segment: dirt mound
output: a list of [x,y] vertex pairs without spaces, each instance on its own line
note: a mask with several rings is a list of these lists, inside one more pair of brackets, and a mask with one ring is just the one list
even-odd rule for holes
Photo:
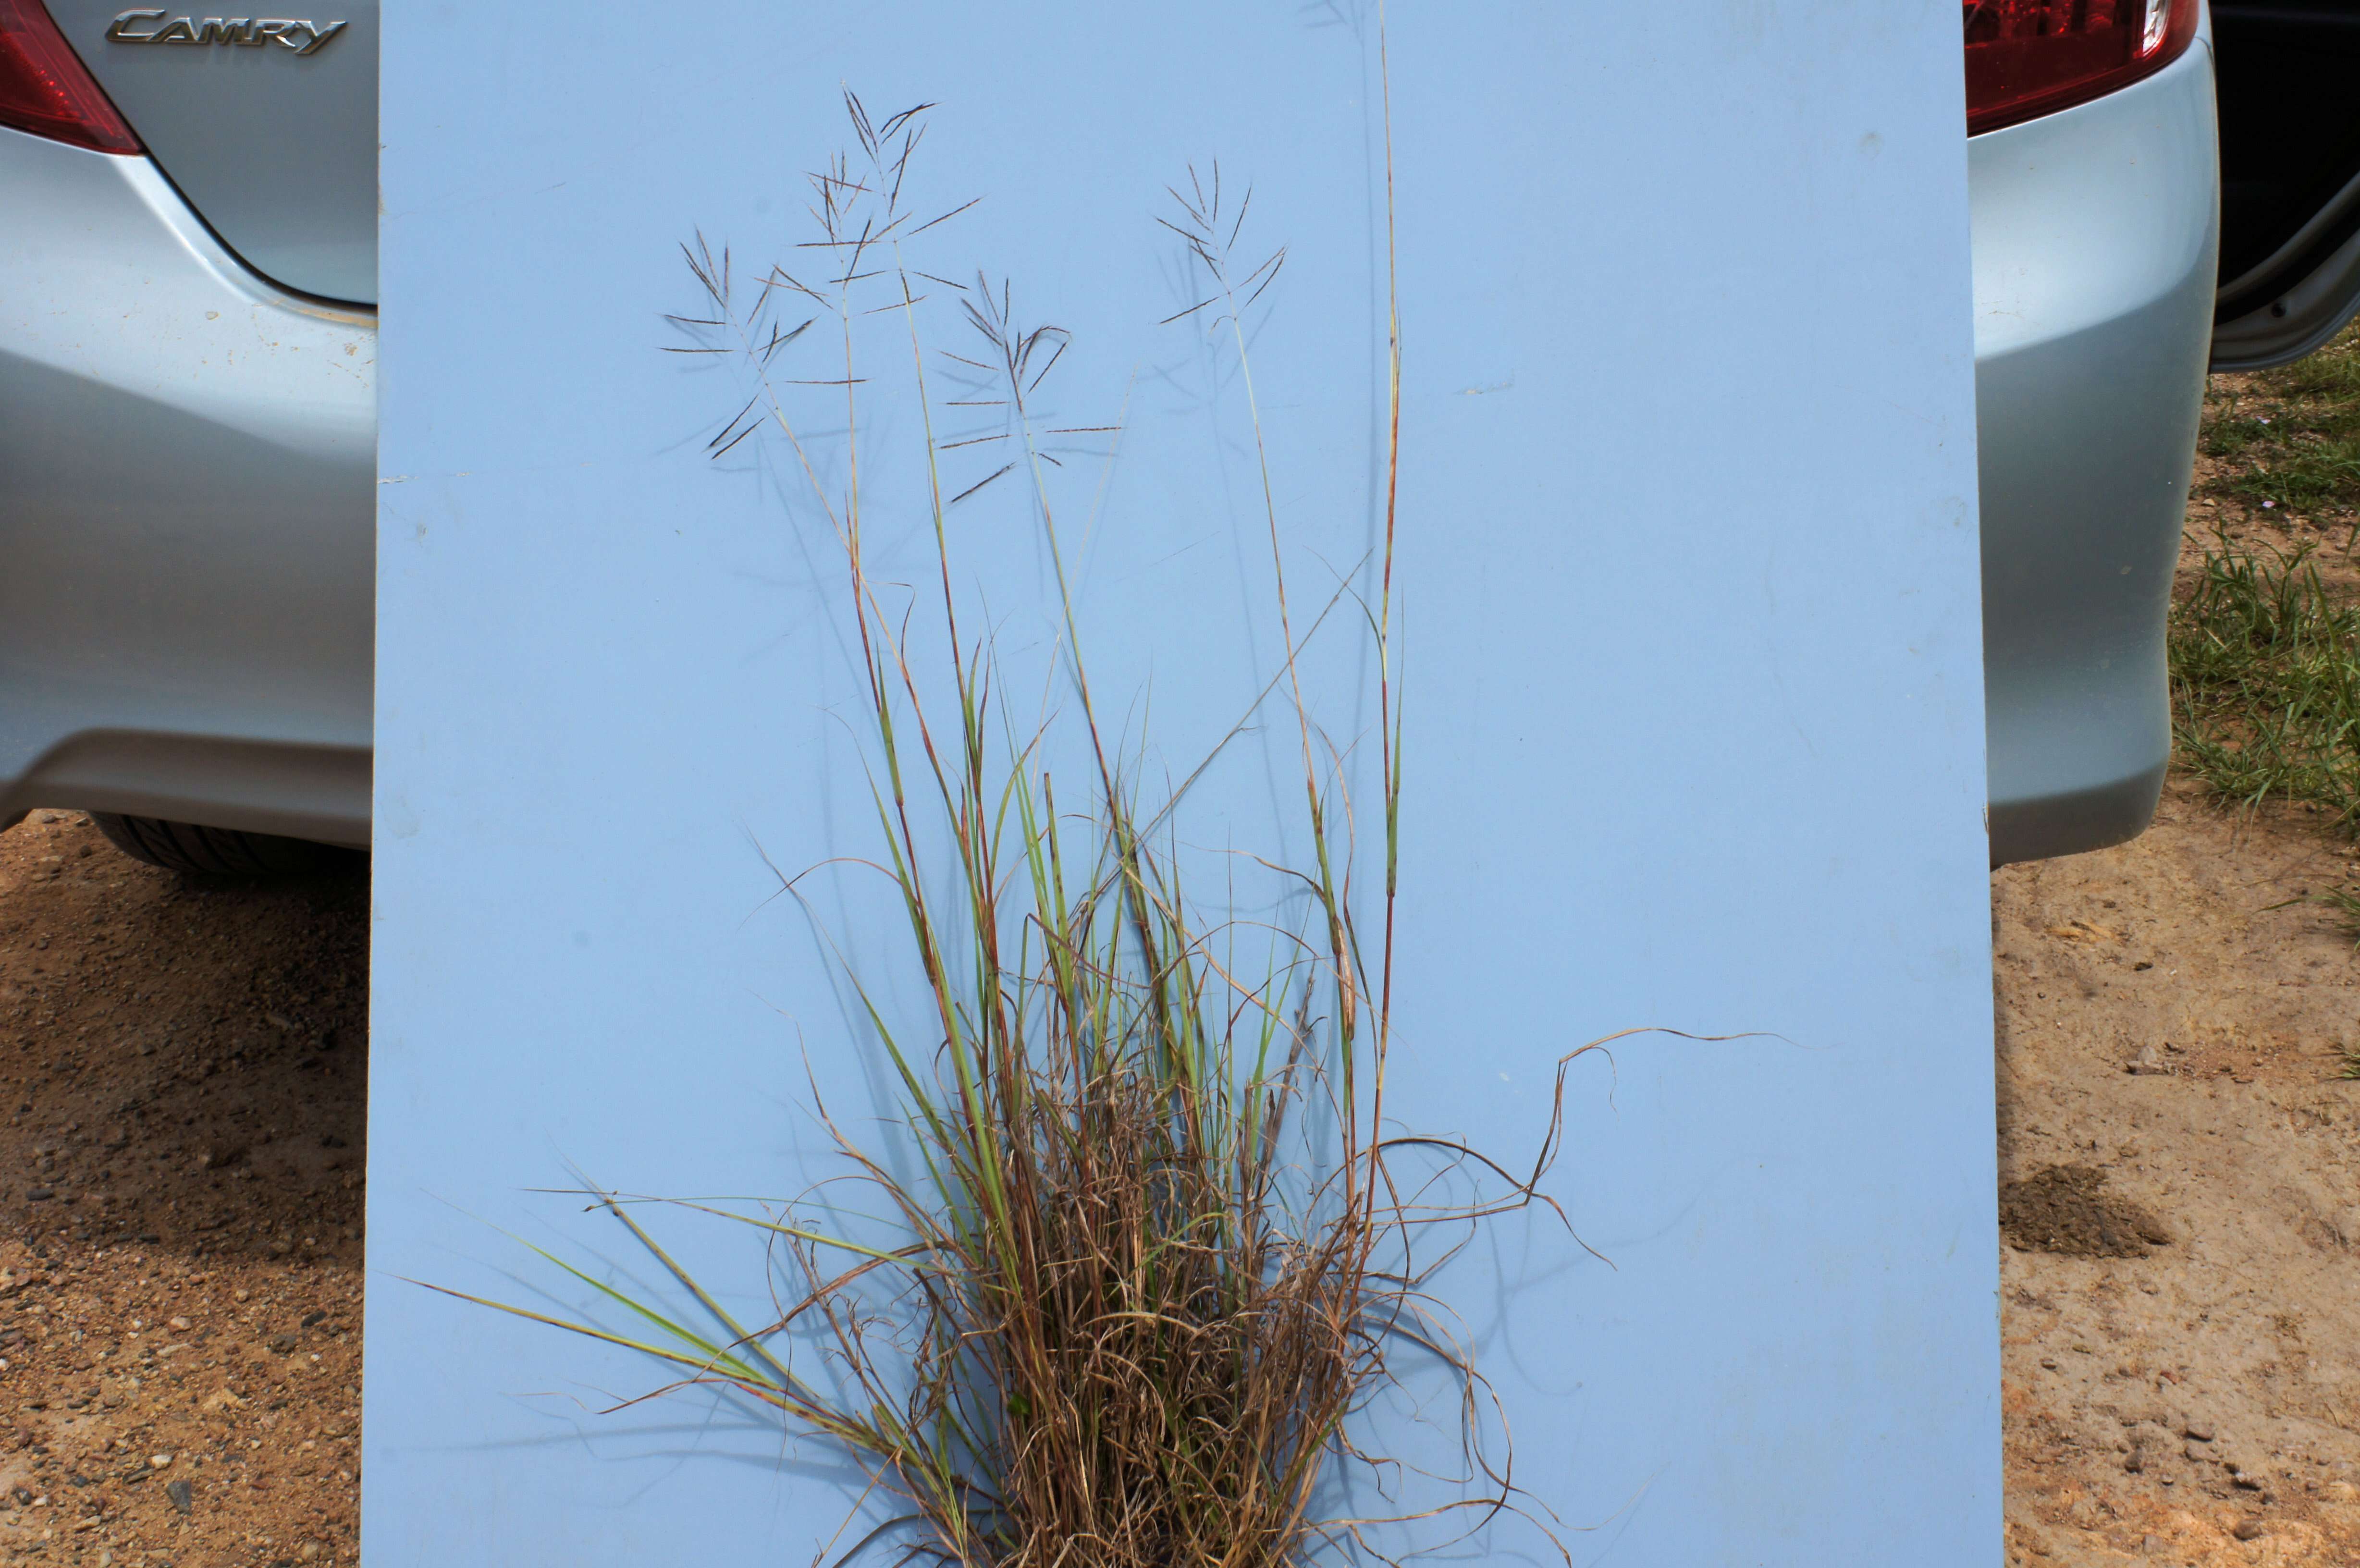
[[2072,1257],[2137,1258],[2146,1256],[2152,1246],[2167,1245],[2172,1238],[2161,1221],[2136,1204],[2103,1193],[2104,1172],[2085,1165],[2064,1164],[2043,1167],[2029,1177],[2003,1184],[1999,1199],[2002,1234],[2018,1250],[2034,1250]]

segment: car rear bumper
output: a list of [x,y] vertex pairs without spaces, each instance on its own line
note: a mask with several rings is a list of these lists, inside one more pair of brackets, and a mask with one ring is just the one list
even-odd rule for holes
[[2210,44],[2202,38],[2180,61],[2136,85],[2079,107],[1970,140],[1992,861],[1996,864],[2096,848],[2136,835],[2153,816],[2171,745],[2163,635],[2191,472],[2211,332],[2218,228],[2217,144]]
[[254,276],[221,247],[154,166],[0,129],[0,823],[38,804],[131,812],[356,844],[368,842],[372,703],[376,323],[373,315],[287,295]]
[[[33,804],[117,811],[354,844],[367,842],[372,652],[375,318],[278,292],[223,250],[153,166],[0,130],[0,823]],[[2210,327],[2217,229],[2216,155],[2209,44],[2122,93],[1970,140],[1993,862],[2096,848],[2135,835],[2151,817],[2170,746],[2162,633],[2192,457]]]

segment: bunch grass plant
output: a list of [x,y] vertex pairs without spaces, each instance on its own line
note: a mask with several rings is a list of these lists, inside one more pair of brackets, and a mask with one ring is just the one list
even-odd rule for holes
[[[749,372],[748,402],[711,442],[716,456],[768,431],[807,494],[799,512],[825,536],[858,659],[879,873],[898,904],[908,970],[844,969],[899,1097],[880,1142],[855,1136],[812,1087],[840,1173],[799,1199],[750,1206],[583,1191],[661,1270],[661,1290],[628,1289],[542,1250],[607,1312],[567,1317],[482,1302],[657,1359],[672,1372],[658,1392],[718,1386],[855,1463],[869,1486],[851,1509],[871,1528],[838,1548],[981,1568],[1283,1568],[1334,1550],[1389,1558],[1521,1517],[1554,1544],[1553,1517],[1516,1485],[1503,1411],[1435,1284],[1436,1271],[1500,1214],[1537,1205],[1565,1218],[1540,1186],[1559,1148],[1567,1056],[1535,1157],[1512,1168],[1458,1140],[1401,1130],[1389,1112],[1404,764],[1393,594],[1402,390],[1398,296],[1390,284],[1381,539],[1362,574],[1319,604],[1292,594],[1247,322],[1285,253],[1240,254],[1250,201],[1211,167],[1175,181],[1164,217],[1204,287],[1171,321],[1217,342],[1248,402],[1280,662],[1229,739],[1266,710],[1281,714],[1302,859],[1251,855],[1262,875],[1293,888],[1292,916],[1251,919],[1196,896],[1175,824],[1195,773],[1153,791],[1142,740],[1111,724],[1092,681],[1048,441],[1115,430],[1047,426],[1035,410],[1071,335],[1022,319],[1009,284],[927,274],[904,251],[967,209],[912,204],[925,105],[878,120],[847,93],[848,146],[811,178],[812,266],[737,278],[727,249],[687,248],[705,308],[678,321],[698,353]],[[1000,660],[967,590],[956,508],[1005,483],[1023,484],[1052,573],[1062,697],[1030,724],[1011,716]],[[1303,646],[1340,604],[1365,631],[1377,676],[1378,811],[1355,810],[1349,746],[1330,738],[1306,693]],[[862,347],[877,315],[899,319],[892,355],[918,410],[923,517],[873,517],[862,472],[890,459],[865,445],[877,365]],[[659,1237],[653,1203],[747,1226],[764,1248],[775,1301],[759,1319],[738,1313]],[[1360,1417],[1410,1382],[1449,1389],[1432,1462],[1388,1448]],[[872,539],[916,521],[932,536],[926,583],[897,585],[872,568]],[[935,421],[953,404],[1003,421],[989,436],[945,440]],[[1368,887],[1357,823],[1382,824]],[[962,341],[945,350],[929,337],[946,303]],[[901,1018],[887,994],[923,996],[923,1023]],[[1241,934],[1269,956],[1240,960]]]

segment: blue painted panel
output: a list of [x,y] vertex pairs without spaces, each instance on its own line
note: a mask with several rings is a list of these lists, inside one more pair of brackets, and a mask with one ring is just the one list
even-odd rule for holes
[[[804,1070],[839,1109],[880,1102],[821,929],[877,974],[900,954],[883,890],[847,869],[814,879],[814,917],[775,898],[772,873],[870,848],[847,626],[787,453],[758,439],[712,464],[704,445],[745,392],[727,366],[659,352],[698,302],[676,246],[700,228],[750,271],[810,238],[805,173],[845,140],[841,85],[882,109],[936,102],[919,176],[931,201],[982,203],[923,238],[928,271],[1011,278],[1019,310],[1075,334],[1043,396],[1051,423],[1127,426],[1111,466],[1077,451],[1052,493],[1089,526],[1082,608],[1101,691],[1148,712],[1152,757],[1180,771],[1225,731],[1275,666],[1249,425],[1237,376],[1199,330],[1157,322],[1189,301],[1177,243],[1151,221],[1190,161],[1255,190],[1246,245],[1286,245],[1286,270],[1252,316],[1256,375],[1295,582],[1322,597],[1371,547],[1384,398],[1382,151],[1371,19],[1351,4],[978,9],[909,1],[839,11],[712,5],[654,27],[638,8],[395,10],[385,29],[381,504],[366,1547],[375,1566],[808,1560],[845,1518],[841,1468],[733,1409],[687,1399],[595,1414],[654,1379],[648,1367],[425,1293],[401,1276],[517,1299],[552,1283],[495,1225],[639,1266],[547,1188],[575,1164],[639,1192],[786,1193],[820,1168]],[[1570,1525],[1578,1560],[1641,1564],[1991,1562],[1999,1549],[1995,1221],[1964,144],[1955,26],[1940,7],[1737,0],[1693,8],[1404,5],[1392,18],[1406,380],[1401,583],[1409,742],[1398,1098],[1421,1127],[1522,1149],[1545,1119],[1548,1064],[1581,1040],[1634,1023],[1780,1036],[1723,1044],[1627,1041],[1614,1074],[1577,1073],[1556,1191],[1609,1269],[1544,1226],[1504,1229],[1449,1278],[1517,1424],[1524,1481]],[[963,558],[1019,690],[1039,691],[1051,644],[1043,559],[1020,489],[1003,483],[958,512]],[[1236,745],[1188,808],[1191,842],[1295,853],[1283,732]],[[877,329],[867,485],[883,565],[923,571],[913,413]],[[1315,704],[1343,740],[1371,722],[1366,647],[1331,628],[1309,659]],[[741,1243],[688,1232],[683,1247],[737,1290],[762,1288]],[[1493,1556],[1541,1561],[1530,1533],[1504,1532]]]

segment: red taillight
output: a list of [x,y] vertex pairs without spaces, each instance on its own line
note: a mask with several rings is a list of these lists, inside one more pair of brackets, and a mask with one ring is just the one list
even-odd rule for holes
[[39,0],[0,0],[0,125],[103,152],[130,154],[142,151],[139,142],[71,49]]
[[1969,135],[2034,118],[2100,96],[2158,70],[2183,52],[2196,33],[2198,0],[1962,0]]

